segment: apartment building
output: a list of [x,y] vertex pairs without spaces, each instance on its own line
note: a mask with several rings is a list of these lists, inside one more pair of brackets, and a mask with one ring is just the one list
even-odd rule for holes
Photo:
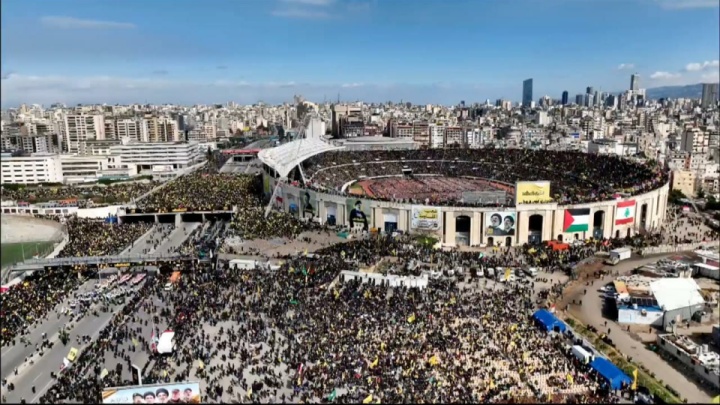
[[105,129],[104,116],[96,113],[83,113],[71,114],[66,115],[64,119],[65,131],[65,142],[68,153],[81,154],[86,154],[86,141],[91,140],[101,140],[105,139]]
[[142,121],[145,127],[144,131],[142,133],[143,138],[141,140],[142,142],[153,143],[160,143],[175,142],[180,140],[177,122],[168,117],[146,116],[144,120]]
[[703,131],[698,128],[689,128],[682,134],[679,146],[684,151],[694,154],[704,154],[708,153],[710,139]]
[[37,153],[30,156],[13,156],[7,152],[1,155],[1,184],[28,184],[51,183],[59,183],[63,181],[62,167],[59,155],[46,153]]
[[687,336],[679,336],[672,334],[662,334],[657,337],[658,348],[680,362],[684,366],[683,368],[692,370],[693,374],[717,392],[720,388],[720,354],[710,350],[709,344],[698,344],[693,341]]
[[124,119],[119,119],[115,121],[115,139],[121,140],[126,139],[137,142],[147,138],[147,136],[144,132],[146,127],[141,119],[129,118]]
[[671,174],[672,181],[671,186],[673,190],[678,190],[688,197],[694,197],[697,193],[699,186],[699,178],[695,171],[685,170],[673,170]]
[[29,135],[7,135],[3,134],[0,138],[0,144],[3,151],[23,150],[28,153],[56,153],[60,152],[61,144],[60,140],[57,134]]

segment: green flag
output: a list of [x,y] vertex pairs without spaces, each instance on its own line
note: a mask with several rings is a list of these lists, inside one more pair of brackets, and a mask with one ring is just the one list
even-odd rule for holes
[[299,302],[295,299],[291,299],[293,300],[290,300],[290,303],[294,305],[297,305],[298,303]]
[[302,273],[305,277],[306,276],[308,275],[307,268],[304,266],[303,265]]
[[332,402],[337,396],[337,392],[335,388],[327,397],[328,401]]

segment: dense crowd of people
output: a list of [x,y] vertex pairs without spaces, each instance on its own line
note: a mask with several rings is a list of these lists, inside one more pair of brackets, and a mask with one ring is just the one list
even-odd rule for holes
[[105,185],[79,186],[28,186],[15,188],[3,187],[2,196],[3,201],[15,201],[19,203],[30,203],[30,204],[54,201],[60,205],[73,205],[82,208],[92,205],[97,205],[117,203],[129,203],[156,187],[160,183],[146,180],[135,182],[124,182]]
[[[48,312],[53,308],[70,292],[77,288],[81,282],[77,277],[68,275],[68,270],[58,269],[48,269],[27,277],[19,284],[14,286],[0,296],[0,308],[2,323],[0,330],[3,346],[12,342],[18,335],[22,335],[35,322],[46,317]],[[108,223],[102,220],[73,217],[66,219],[68,242],[56,257],[98,256],[119,254],[150,229],[151,225],[142,223],[126,224]],[[81,270],[79,265],[76,270]]]
[[[572,204],[594,202],[612,199],[618,192],[633,195],[644,193],[656,188],[668,181],[668,174],[662,168],[639,163],[615,156],[601,156],[577,152],[537,151],[522,149],[452,149],[428,150],[410,150],[327,152],[310,158],[303,163],[304,172],[314,189],[339,192],[343,185],[362,176],[371,177],[394,175],[401,176],[404,170],[411,170],[413,175],[428,174],[489,179],[508,184],[514,184],[518,181],[550,181],[554,201],[563,204]],[[447,205],[467,205],[455,196],[438,193],[428,198],[431,203]],[[408,198],[396,200],[415,203],[424,202]]]
[[[482,402],[508,402],[521,401],[591,403],[617,400],[605,381],[576,361],[565,348],[568,336],[550,336],[535,325],[531,315],[535,309],[532,286],[516,284],[491,288],[451,279],[432,280],[424,290],[364,284],[340,278],[333,282],[341,270],[353,270],[389,255],[404,264],[415,261],[446,266],[462,265],[466,260],[493,266],[517,264],[536,256],[550,267],[592,255],[594,246],[573,247],[564,257],[547,251],[503,250],[479,259],[427,248],[408,238],[372,237],[318,250],[315,255],[286,257],[282,268],[275,272],[248,270],[230,271],[221,265],[214,271],[211,266],[188,267],[173,292],[162,291],[163,282],[149,282],[127,308],[155,305],[160,299],[170,310],[155,310],[154,319],[170,320],[168,327],[175,332],[176,351],[171,355],[155,355],[152,368],[144,371],[145,383],[201,380],[203,402],[227,402],[240,398],[248,402],[317,402],[358,403],[368,400],[373,403]],[[120,354],[133,338],[141,341],[143,350],[149,350],[149,344],[119,320],[109,327],[43,397],[43,402],[79,401],[86,403],[100,401],[101,388],[134,384],[111,370],[103,381],[96,374],[106,353]],[[126,308],[121,317],[133,317],[133,312]]]
[[250,197],[249,191],[253,190],[253,185],[260,185],[258,176],[230,174],[209,173],[205,171],[198,171],[174,179],[157,192],[138,202],[137,207],[144,212],[160,213],[167,212],[215,211],[219,210],[226,211],[232,210],[234,205],[244,204],[245,200]]

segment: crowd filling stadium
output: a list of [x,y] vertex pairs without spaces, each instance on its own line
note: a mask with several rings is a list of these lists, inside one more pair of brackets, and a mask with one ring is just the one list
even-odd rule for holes
[[[421,150],[404,151],[326,152],[307,159],[302,165],[310,187],[320,191],[339,193],[344,185],[361,177],[400,176],[411,172],[412,176],[425,175],[438,175],[492,180],[497,183],[514,186],[519,181],[550,181],[552,185],[553,201],[562,204],[576,204],[612,200],[617,193],[632,195],[641,194],[657,188],[668,181],[668,173],[653,163],[641,164],[615,156],[598,156],[578,152],[536,151],[521,149],[494,149],[472,150],[465,149]],[[373,192],[366,193],[366,198],[388,199],[412,203],[428,203],[436,205],[469,205],[457,197],[457,190],[449,190],[445,187],[430,192],[425,191],[418,196],[407,192],[417,188],[412,182],[405,181],[395,185],[393,192],[381,190],[375,196]]]
[[[638,248],[665,243],[665,234],[638,233],[630,237],[583,241],[558,251],[544,244],[489,248],[482,253],[437,249],[412,235],[365,234],[309,252],[272,255],[279,263],[276,268],[233,269],[227,260],[205,253],[219,250],[228,237],[245,241],[279,239],[296,244],[299,235],[332,235],[347,230],[303,220],[289,213],[270,210],[267,216],[261,176],[217,173],[226,159],[214,154],[207,168],[174,179],[136,204],[138,211],[149,213],[237,210],[229,222],[213,222],[187,234],[187,239],[175,250],[183,259],[160,265],[146,277],[114,278],[135,283],[122,298],[86,304],[81,316],[115,313],[96,338],[78,337],[79,353],[61,372],[52,371],[52,384],[38,395],[41,403],[101,403],[104,389],[138,385],[132,365],[141,351],[150,359],[141,365],[144,385],[200,381],[203,402],[304,403],[314,402],[361,403],[493,402],[498,403],[613,403],[631,390],[631,379],[608,381],[567,349],[583,340],[570,329],[550,334],[537,319],[538,306],[546,307],[563,292],[564,283],[545,279],[556,272],[571,277],[573,267],[617,246]],[[339,193],[343,184],[361,177],[400,175],[409,168],[414,173],[473,178],[479,190],[497,184],[513,185],[516,181],[551,180],[554,201],[565,204],[610,200],[618,193],[636,195],[666,184],[668,174],[652,164],[643,165],[619,158],[565,152],[486,149],[481,151],[445,150],[330,152],[312,157],[302,164],[313,189]],[[99,268],[79,264],[36,272],[0,296],[3,347],[23,345],[32,326],[49,318],[58,305],[89,279],[98,277]],[[64,220],[69,241],[58,257],[119,255],[155,225],[71,217]],[[435,204],[462,205],[461,197],[449,191],[458,184],[437,182],[435,191],[421,194],[411,179],[395,190],[371,188],[367,198],[388,198],[410,202],[427,199]],[[364,283],[343,275],[385,263],[383,274],[421,278],[425,270],[442,273],[419,288]],[[198,402],[180,399],[180,390],[154,390],[137,387],[133,403]],[[540,273],[516,283],[500,283],[498,277],[484,277],[490,269],[516,269],[533,265]],[[167,353],[157,352],[160,330],[174,332],[174,348]],[[119,199],[139,194],[144,190],[125,188]],[[137,264],[129,270],[145,273],[145,265]],[[269,257],[266,252],[248,250],[249,255]],[[449,275],[448,269],[465,269],[461,274]],[[115,359],[116,366],[107,368],[108,359]],[[716,235],[698,234],[698,240]],[[3,380],[10,391],[17,388]],[[27,194],[13,194],[19,200]]]
[[44,186],[31,186],[16,187],[12,185],[3,185],[2,194],[3,201],[15,201],[21,204],[31,204],[55,202],[60,206],[77,206],[83,209],[89,205],[95,206],[104,204],[123,203],[129,203],[149,192],[160,184],[158,182],[147,180],[143,181],[113,183],[106,185],[70,186],[58,186],[54,185]]

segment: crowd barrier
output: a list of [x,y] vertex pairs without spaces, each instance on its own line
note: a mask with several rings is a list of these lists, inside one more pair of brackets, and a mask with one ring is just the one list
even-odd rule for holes
[[655,254],[672,253],[676,252],[693,251],[697,249],[703,243],[688,243],[690,244],[667,245],[663,245],[655,247],[650,247],[641,249],[639,253],[643,256]]

